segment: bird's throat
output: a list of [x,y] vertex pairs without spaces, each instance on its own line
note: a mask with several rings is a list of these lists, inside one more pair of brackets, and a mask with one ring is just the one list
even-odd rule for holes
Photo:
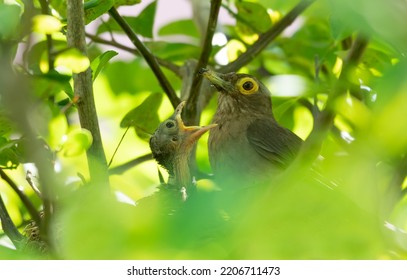
[[184,187],[188,189],[192,182],[192,179],[190,173],[188,162],[188,153],[180,153],[182,154],[176,156],[174,160],[174,172],[177,185],[181,188]]

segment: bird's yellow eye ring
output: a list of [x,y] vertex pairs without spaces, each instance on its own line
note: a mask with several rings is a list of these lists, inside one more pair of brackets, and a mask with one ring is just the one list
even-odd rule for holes
[[241,78],[237,83],[237,85],[239,92],[245,95],[249,95],[253,94],[257,92],[259,87],[258,83],[252,78],[248,77],[243,77],[245,78]]

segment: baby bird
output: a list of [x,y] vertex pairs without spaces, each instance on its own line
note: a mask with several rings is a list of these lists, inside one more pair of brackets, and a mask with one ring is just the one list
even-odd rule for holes
[[186,102],[184,101],[177,106],[173,115],[165,121],[161,123],[150,139],[150,146],[154,159],[169,172],[169,177],[168,184],[176,187],[181,193],[184,201],[194,187],[193,181],[189,166],[190,155],[194,145],[199,138],[207,131],[217,126],[217,124],[213,124],[205,126],[185,126],[181,117],[181,114]]

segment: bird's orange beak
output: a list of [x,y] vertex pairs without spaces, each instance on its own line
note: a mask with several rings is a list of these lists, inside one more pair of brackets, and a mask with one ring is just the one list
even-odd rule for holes
[[212,128],[216,127],[218,125],[216,124],[212,124],[205,126],[186,126],[183,122],[182,118],[181,117],[182,111],[186,103],[186,101],[182,101],[177,107],[175,111],[175,120],[177,121],[180,132],[186,136],[186,142],[192,144],[198,140],[203,134]]

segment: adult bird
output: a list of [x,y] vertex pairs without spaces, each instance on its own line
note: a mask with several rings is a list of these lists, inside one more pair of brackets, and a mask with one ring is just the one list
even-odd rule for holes
[[213,128],[216,127],[216,124],[212,124],[205,126],[185,126],[181,117],[181,114],[186,102],[182,101],[177,107],[173,115],[165,121],[161,123],[150,139],[150,146],[153,156],[158,163],[168,171],[169,177],[168,184],[180,192],[182,199],[185,200],[187,196],[194,188],[193,181],[189,166],[189,161],[191,152],[195,143],[204,133]]
[[230,73],[224,74],[201,68],[201,74],[210,81],[219,92],[218,106],[212,122],[219,124],[209,132],[209,158],[215,177],[220,179],[234,186],[257,182],[265,178],[276,174],[287,168],[296,156],[303,141],[298,136],[288,129],[278,124],[273,115],[271,98],[269,90],[256,78],[247,74]]

